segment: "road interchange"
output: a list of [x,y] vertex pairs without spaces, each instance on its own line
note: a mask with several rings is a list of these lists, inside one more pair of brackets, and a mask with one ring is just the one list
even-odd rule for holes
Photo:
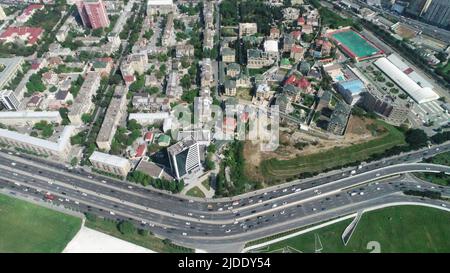
[[423,163],[404,163],[418,161],[425,156],[430,156],[450,149],[450,144],[446,144],[366,164],[354,169],[354,175],[347,170],[302,181],[298,181],[233,198],[223,198],[216,200],[198,200],[160,192],[74,169],[71,173],[61,167],[33,162],[23,156],[12,153],[0,153],[0,186],[4,191],[17,192],[42,200],[43,193],[50,192],[57,197],[53,202],[66,208],[82,212],[88,212],[108,218],[131,220],[139,227],[149,229],[156,234],[186,246],[207,248],[212,245],[243,242],[256,239],[302,226],[321,222],[373,206],[389,202],[414,201],[443,205],[442,201],[423,199],[402,194],[403,190],[420,189],[438,190],[449,196],[450,188],[433,186],[413,179],[402,174],[409,172],[450,172],[450,167]]

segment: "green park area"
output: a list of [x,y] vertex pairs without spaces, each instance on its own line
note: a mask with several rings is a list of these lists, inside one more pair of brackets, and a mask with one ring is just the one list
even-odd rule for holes
[[107,219],[103,219],[87,213],[85,223],[86,227],[94,229],[109,235],[129,242],[160,253],[188,253],[194,250],[177,245],[166,239],[161,239],[155,236],[150,231],[137,229],[130,223],[126,221],[123,223]]
[[271,180],[292,177],[307,172],[311,173],[320,172],[352,163],[369,159],[371,155],[380,154],[395,146],[406,144],[404,134],[396,128],[377,119],[375,123],[384,128],[382,134],[378,137],[367,142],[346,147],[338,147],[322,152],[298,157],[288,160],[279,160],[274,158],[266,160],[261,163],[261,167],[262,173],[267,180]]
[[412,206],[399,206],[386,208],[364,213],[346,247],[341,238],[342,233],[351,221],[351,219],[336,223],[265,247],[259,250],[261,252],[314,252],[318,251],[326,253],[365,253],[373,251],[372,245],[379,245],[379,249],[381,253],[412,253],[416,252],[425,253],[446,253],[450,252],[450,213],[445,211],[426,207]]
[[204,198],[205,196],[205,195],[197,186],[195,187],[194,187],[186,192],[186,195],[195,197]]
[[0,194],[0,253],[28,253],[32,252],[37,253],[58,253],[62,252],[71,239],[72,239],[81,227],[81,218],[72,216],[20,200]]

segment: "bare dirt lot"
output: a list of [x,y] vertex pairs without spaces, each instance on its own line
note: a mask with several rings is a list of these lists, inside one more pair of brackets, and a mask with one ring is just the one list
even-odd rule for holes
[[275,158],[281,160],[285,160],[292,159],[299,156],[308,155],[325,151],[337,147],[344,147],[369,141],[377,137],[367,128],[375,122],[373,120],[360,118],[361,117],[351,116],[349,122],[346,133],[342,138],[330,139],[324,139],[296,131],[292,130],[280,131],[280,145],[276,151],[270,152],[262,152],[260,149],[258,144],[247,141],[244,146],[244,156],[246,160],[246,173],[249,178],[262,181],[262,175],[259,169],[260,163],[264,160]]

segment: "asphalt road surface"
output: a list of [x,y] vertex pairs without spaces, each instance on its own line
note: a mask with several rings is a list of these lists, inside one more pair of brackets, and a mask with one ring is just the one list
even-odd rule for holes
[[129,220],[139,227],[149,229],[155,233],[182,245],[210,250],[225,244],[241,243],[299,227],[321,222],[380,204],[399,201],[412,200],[441,205],[442,201],[425,199],[402,195],[403,190],[434,190],[450,196],[450,188],[438,187],[404,175],[409,172],[450,172],[450,167],[423,163],[411,163],[450,149],[449,143],[400,155],[348,169],[336,171],[306,180],[301,180],[232,198],[224,198],[216,200],[189,199],[98,175],[43,160],[37,160],[26,155],[2,151],[0,155],[0,186],[6,193],[23,195],[42,201],[44,196],[48,192],[56,196],[52,203],[81,212],[89,212],[103,217],[120,220],[125,219]]

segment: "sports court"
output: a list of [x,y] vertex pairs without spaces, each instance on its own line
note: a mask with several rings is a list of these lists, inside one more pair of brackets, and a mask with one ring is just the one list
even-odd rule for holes
[[345,31],[340,31],[332,34],[332,36],[344,49],[348,53],[354,57],[361,58],[368,57],[380,52],[380,50],[371,44],[359,34],[352,30]]

